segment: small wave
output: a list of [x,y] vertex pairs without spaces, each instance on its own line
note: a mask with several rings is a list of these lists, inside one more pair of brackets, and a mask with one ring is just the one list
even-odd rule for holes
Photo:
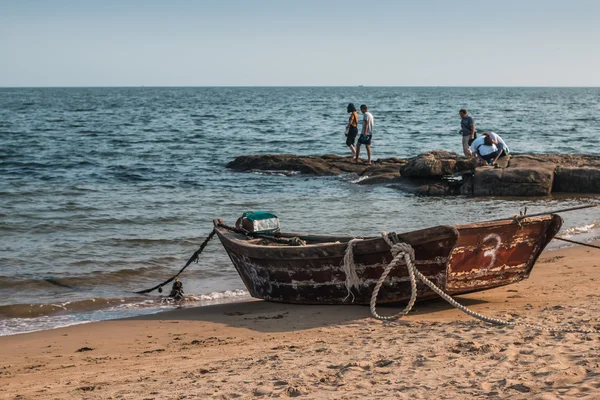
[[[10,335],[56,328],[97,321],[140,316],[171,310],[182,305],[181,303],[175,303],[164,297],[159,297],[152,299],[131,298],[127,299],[90,299],[82,301],[49,305],[39,304],[22,304],[14,306],[0,307],[0,316],[10,308],[11,315],[23,315],[19,317],[0,318],[0,336]],[[189,295],[184,298],[184,306],[192,307],[239,300],[250,296],[247,291],[238,289],[197,295]],[[39,310],[43,310],[49,314],[40,314]]]
[[583,234],[587,234],[600,229],[600,224],[596,223],[591,223],[593,224],[588,224],[583,226],[573,227],[566,230],[560,234],[563,237],[567,238]]
[[[132,239],[114,238],[110,238],[108,242],[112,245],[120,245],[122,244],[136,246],[147,246],[170,245],[176,244],[177,245],[199,245],[198,239],[189,239],[191,238],[183,239],[154,239],[138,238]],[[185,218],[179,217],[162,217],[155,220],[157,223],[176,222],[180,221],[185,220]]]
[[362,176],[357,179],[353,180],[350,181],[350,182],[355,184],[360,182],[369,178],[369,176],[367,175],[363,176]]
[[[161,280],[167,276],[171,275],[174,271],[168,269],[165,265],[182,261],[175,257],[161,257],[163,258],[143,261],[150,266],[146,266],[135,268],[124,268],[112,271],[96,270],[78,275],[61,276],[57,275],[51,276],[41,276],[35,277],[18,275],[14,276],[0,276],[0,289],[5,289],[23,291],[41,289],[46,290],[54,286],[75,290],[94,290],[100,287],[113,287],[113,284],[120,286],[129,282],[152,280]],[[88,266],[99,268],[102,264],[107,264],[107,260],[81,260],[68,264],[76,271]],[[143,264],[141,262],[135,264]]]
[[0,306],[0,317],[7,318],[34,318],[44,316],[48,316],[68,312],[80,312],[94,310],[121,303],[124,300],[120,299],[91,298],[91,299],[69,302],[46,304],[17,304]]
[[233,290],[228,290],[221,292],[214,292],[206,294],[192,295],[188,296],[190,300],[197,301],[207,301],[228,299],[232,299],[241,297],[245,297],[249,296],[249,292],[245,290],[239,289]]
[[118,172],[113,175],[113,177],[122,182],[140,182],[149,181],[153,179],[151,178],[140,174],[132,173]]
[[300,171],[288,170],[253,170],[252,173],[260,175],[277,176],[293,176],[297,175],[301,173]]
[[[63,314],[81,313],[106,309],[110,310],[129,309],[145,309],[174,303],[164,296],[159,296],[155,298],[142,300],[141,295],[136,297],[120,298],[103,298],[99,297],[75,301],[70,301],[42,304],[38,303],[26,304],[16,304],[0,306],[0,318],[35,318]],[[216,292],[212,292],[204,294],[186,295],[184,299],[185,303],[204,302],[212,302],[226,300],[231,300],[250,296],[246,290],[239,289]]]

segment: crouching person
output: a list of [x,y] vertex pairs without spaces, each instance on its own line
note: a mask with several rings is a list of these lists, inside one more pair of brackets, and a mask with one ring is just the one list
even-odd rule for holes
[[471,144],[470,149],[473,155],[475,155],[477,163],[477,166],[484,165],[490,165],[493,161],[497,159],[499,152],[497,147],[489,136],[484,135],[475,139]]
[[510,152],[510,151],[504,140],[497,134],[493,132],[486,132],[482,135],[489,137],[491,141],[498,149],[498,153],[496,157],[492,160],[491,165],[496,165],[498,159],[507,156]]

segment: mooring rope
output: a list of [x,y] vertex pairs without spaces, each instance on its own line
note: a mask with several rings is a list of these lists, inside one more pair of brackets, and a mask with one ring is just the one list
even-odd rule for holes
[[198,262],[199,256],[202,252],[208,243],[213,237],[215,235],[216,231],[213,229],[204,241],[200,246],[198,250],[193,254],[183,268],[180,269],[179,272],[160,284],[157,285],[151,288],[135,292],[137,294],[144,294],[149,293],[155,290],[159,289],[159,292],[162,292],[162,287],[172,281],[176,278],[193,262]]
[[[181,268],[179,272],[163,282],[151,288],[135,292],[137,294],[146,294],[158,289],[162,293],[162,287],[175,279],[193,262],[198,262],[199,256],[206,246],[216,233],[216,229],[213,229],[202,244],[201,244],[199,249],[193,254],[183,268]],[[290,238],[279,238],[271,235],[255,234],[250,233],[237,228],[231,227],[221,223],[217,225],[217,226],[236,233],[240,233],[250,237],[260,238],[270,240],[282,244],[298,246],[304,246],[305,242],[296,237]]]
[[[416,268],[414,263],[415,259],[414,250],[408,243],[395,243],[390,240],[388,233],[383,232],[382,237],[391,248],[393,259],[386,267],[375,288],[371,297],[370,304],[371,313],[374,318],[382,320],[395,320],[405,315],[411,310],[416,298],[417,287],[416,286],[416,277],[424,283],[432,290],[451,305],[463,312],[477,319],[491,324],[511,326],[520,326],[532,329],[541,330],[552,332],[570,332],[600,334],[600,330],[590,329],[564,328],[556,328],[517,322],[508,321],[496,318],[489,317],[474,311],[460,304],[432,282],[426,277]],[[411,297],[408,305],[403,311],[395,315],[387,317],[381,316],[376,312],[376,303],[379,290],[390,271],[397,265],[403,257],[406,264],[411,284]]]
[[[515,216],[518,219],[524,219],[534,217],[542,216],[551,214],[555,214],[573,211],[597,207],[600,207],[600,203],[595,203],[593,204],[588,204],[580,206],[573,207],[562,209],[555,210],[527,215],[525,209],[525,213],[521,215]],[[506,218],[501,218],[491,221],[500,221]]]
[[580,245],[597,249],[600,249],[600,246],[595,245],[587,243],[576,241],[560,237],[554,237],[554,239],[563,241],[571,243]]

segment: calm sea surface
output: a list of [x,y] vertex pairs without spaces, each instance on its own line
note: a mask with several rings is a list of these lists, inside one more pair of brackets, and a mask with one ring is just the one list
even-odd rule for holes
[[[183,265],[210,231],[213,218],[220,217],[230,224],[246,210],[270,210],[279,216],[284,230],[365,235],[388,231],[406,231],[442,224],[466,223],[509,216],[527,206],[530,213],[574,206],[596,201],[595,197],[573,196],[516,199],[451,197],[443,198],[421,198],[391,188],[353,185],[354,176],[328,177],[284,176],[253,173],[233,173],[224,166],[237,155],[268,153],[321,154],[328,153],[347,154],[344,135],[346,103],[367,104],[375,118],[373,157],[409,157],[434,148],[461,152],[458,108],[467,107],[481,128],[498,132],[514,152],[600,154],[600,88],[335,88],[0,88],[0,335],[51,328],[75,323],[148,313],[171,308],[157,293],[140,297],[130,293],[153,286],[175,273]],[[182,277],[189,306],[247,297],[247,292],[218,240],[208,245],[198,264],[190,267]],[[600,212],[594,209],[565,215],[565,233],[588,238],[599,236]],[[74,290],[48,283],[49,278],[78,289]]]

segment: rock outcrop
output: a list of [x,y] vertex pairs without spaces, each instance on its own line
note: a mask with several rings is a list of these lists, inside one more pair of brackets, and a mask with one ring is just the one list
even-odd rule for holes
[[552,189],[556,164],[529,156],[520,156],[511,158],[507,168],[496,168],[489,166],[476,168],[470,183],[472,192],[470,194],[477,196],[545,196],[551,193]]
[[423,195],[440,195],[463,194],[479,196],[545,196],[553,192],[588,193],[600,193],[600,156],[547,154],[533,155],[515,155],[504,160],[501,168],[486,166],[475,168],[473,160],[448,151],[436,150],[407,159],[395,158],[378,159],[370,166],[362,161],[357,163],[350,157],[343,157],[331,154],[320,156],[298,156],[289,154],[241,156],[226,165],[235,171],[269,171],[293,175],[297,173],[318,176],[327,176],[347,174],[355,175],[357,184],[384,184]]
[[580,167],[566,166],[558,166],[555,171],[553,190],[555,192],[580,193],[600,193],[600,167],[596,167],[584,166]]
[[391,181],[401,176],[400,169],[407,164],[408,160],[397,158],[391,158],[379,159],[371,165],[367,165],[364,161],[354,162],[353,157],[343,157],[329,154],[321,156],[299,156],[288,154],[282,154],[276,155],[268,154],[264,155],[241,156],[227,164],[227,167],[237,171],[267,171],[287,173],[297,172],[317,176],[326,176],[339,175],[347,173],[355,174],[359,177],[370,177],[359,182],[378,183]]
[[401,173],[403,177],[422,178],[439,178],[459,172],[473,169],[475,165],[473,160],[460,156],[456,153],[440,150],[435,150],[430,152],[424,153],[409,159],[406,165],[402,168]]

